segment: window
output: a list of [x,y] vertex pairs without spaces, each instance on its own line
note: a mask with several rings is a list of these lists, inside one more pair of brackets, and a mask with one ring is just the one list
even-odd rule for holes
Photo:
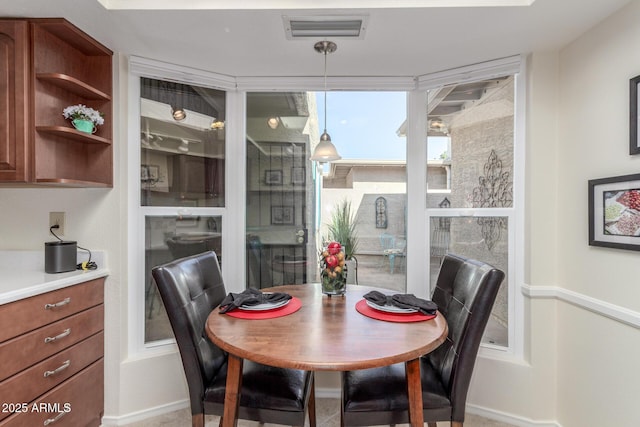
[[140,172],[139,186],[140,190],[140,215],[144,222],[144,344],[151,344],[172,339],[173,334],[160,297],[151,275],[151,268],[172,260],[211,250],[215,251],[222,265],[222,244],[223,218],[221,209],[225,206],[225,138],[226,92],[219,90],[190,84],[140,77],[140,118],[139,144]]
[[[404,292],[406,283],[406,140],[397,132],[406,120],[406,94],[402,92],[340,92],[327,94],[332,109],[330,119],[335,124],[328,129],[343,159],[327,165],[319,165],[308,160],[319,139],[318,117],[323,117],[322,104],[316,102],[324,94],[312,92],[248,92],[247,97],[247,127],[246,142],[247,188],[246,195],[247,285],[258,288],[284,284],[319,281],[318,254],[329,240],[337,240],[345,246],[354,241],[353,257],[347,263],[347,282],[388,288]],[[349,258],[352,252],[348,246],[345,251]]]
[[[514,194],[515,96],[515,74],[506,75],[469,82],[451,84],[427,91],[427,168],[428,172],[427,213],[429,219],[431,287],[434,287],[442,257],[449,252],[488,262],[506,272],[507,276],[500,290],[483,340],[485,344],[509,347],[510,298],[509,274],[514,252],[510,244],[510,236],[515,223]],[[445,173],[432,172],[434,159],[439,159],[441,168]],[[446,194],[441,191],[431,191],[435,189],[447,189]],[[435,154],[429,151],[436,148]]]
[[[328,91],[328,131],[344,159],[321,167],[308,160],[319,135],[318,117],[324,116],[316,94],[308,87],[320,88],[320,83],[297,81],[302,87],[292,90],[289,79],[272,78],[243,80],[204,75],[200,86],[193,77],[186,85],[179,71],[164,80],[145,76],[164,74],[170,67],[161,67],[149,74],[147,60],[133,59],[133,70],[140,70],[131,86],[130,106],[140,108],[140,121],[130,131],[129,139],[141,142],[129,148],[131,246],[136,262],[129,279],[133,284],[130,314],[136,325],[130,341],[132,350],[168,344],[172,336],[149,274],[152,266],[179,257],[171,252],[169,240],[203,241],[219,255],[228,291],[238,291],[247,286],[261,287],[314,281],[318,274],[318,250],[327,237],[327,227],[335,207],[340,207],[348,194],[352,213],[362,232],[356,254],[358,284],[379,286],[382,272],[389,281],[391,289],[429,296],[424,276],[437,277],[441,258],[449,251],[487,261],[508,273],[483,343],[501,351],[521,348],[522,295],[514,290],[522,278],[522,264],[515,255],[522,252],[523,149],[522,106],[521,58],[511,58],[477,66],[418,78],[417,88],[413,79],[370,79],[365,82],[377,91]],[[358,117],[374,136],[342,137],[342,110],[364,112],[361,105],[379,107]],[[182,91],[193,103],[184,122],[173,119],[172,91]],[[372,143],[384,133],[387,152],[372,160]],[[164,98],[145,95],[146,91],[163,93]],[[353,87],[363,88],[362,79],[353,79]],[[189,116],[201,118],[197,125],[188,121]],[[369,98],[354,104],[349,97]]]

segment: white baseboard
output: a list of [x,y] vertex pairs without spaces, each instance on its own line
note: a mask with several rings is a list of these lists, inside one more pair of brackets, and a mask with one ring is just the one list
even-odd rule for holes
[[117,417],[105,415],[102,419],[102,427],[115,426],[121,426],[159,416],[189,407],[190,403],[186,398],[185,400],[174,402],[164,405],[158,406],[140,411],[131,413]]
[[316,387],[315,390],[315,394],[316,398],[331,398],[340,399],[341,397],[341,390],[338,388],[330,388],[326,387],[322,388],[320,387]]
[[520,427],[562,427],[557,421],[551,420],[534,420],[519,416],[475,405],[467,405],[466,409],[467,413],[481,416],[485,418]]
[[[107,415],[102,418],[102,427],[117,426],[121,426],[159,416],[189,407],[189,400],[182,400],[165,405],[159,406],[117,417],[113,417]],[[534,420],[474,405],[467,405],[467,412],[471,414],[478,415],[488,419],[510,424],[520,427],[562,427],[558,422],[550,420]],[[327,398],[340,399],[341,395],[341,390],[337,388],[316,388],[316,398]]]

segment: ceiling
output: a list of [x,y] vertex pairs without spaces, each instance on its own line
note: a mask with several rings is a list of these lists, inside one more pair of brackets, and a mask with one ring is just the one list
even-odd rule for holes
[[[458,7],[402,7],[413,4],[436,4],[435,0],[385,2],[380,0],[318,1],[260,0],[262,1],[183,0],[176,2],[140,0],[102,0],[106,4],[140,9],[106,9],[96,0],[0,0],[0,14],[7,17],[64,17],[117,53],[138,56],[233,76],[321,76],[323,72],[322,56],[314,51],[313,46],[317,39],[288,40],[285,30],[284,16],[366,15],[367,27],[363,37],[351,39],[341,38],[331,39],[338,43],[338,50],[330,56],[327,74],[337,76],[416,76],[533,51],[550,51],[561,49],[584,32],[632,0],[535,0],[531,6],[485,6],[463,7],[472,4],[487,4],[489,0],[447,0]],[[493,0],[494,4],[527,4],[532,0]],[[184,10],[151,10],[152,7],[178,7],[172,4],[179,4]],[[374,5],[374,8],[363,7],[345,8],[345,6]],[[271,3],[280,9],[266,9]],[[385,7],[384,3],[391,3],[395,7]],[[303,9],[291,9],[291,4]]]

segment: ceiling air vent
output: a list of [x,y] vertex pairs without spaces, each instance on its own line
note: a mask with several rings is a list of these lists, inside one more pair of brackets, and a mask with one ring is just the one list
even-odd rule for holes
[[321,16],[295,17],[283,16],[285,32],[287,39],[326,38],[351,38],[360,39],[364,38],[368,16]]

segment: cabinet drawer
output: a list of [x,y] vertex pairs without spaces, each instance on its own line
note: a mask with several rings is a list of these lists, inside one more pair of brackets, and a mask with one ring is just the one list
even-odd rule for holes
[[[75,345],[54,355],[43,361],[11,377],[0,383],[0,396],[10,396],[9,400],[2,403],[23,403],[30,402],[46,392],[82,370],[92,363],[103,357],[104,335],[102,331]],[[0,414],[0,420],[11,414],[3,411]]]
[[82,340],[103,330],[104,316],[104,305],[99,305],[41,328],[0,344],[0,382],[14,374]]
[[103,303],[104,298],[103,293],[104,277],[76,285],[6,304],[0,306],[0,342],[2,342],[79,312],[93,306]]
[[0,427],[33,427],[47,425],[53,427],[100,427],[103,408],[104,393],[103,389],[104,375],[103,358],[81,372],[67,380],[33,403],[29,404],[25,412],[16,413],[0,422]]

